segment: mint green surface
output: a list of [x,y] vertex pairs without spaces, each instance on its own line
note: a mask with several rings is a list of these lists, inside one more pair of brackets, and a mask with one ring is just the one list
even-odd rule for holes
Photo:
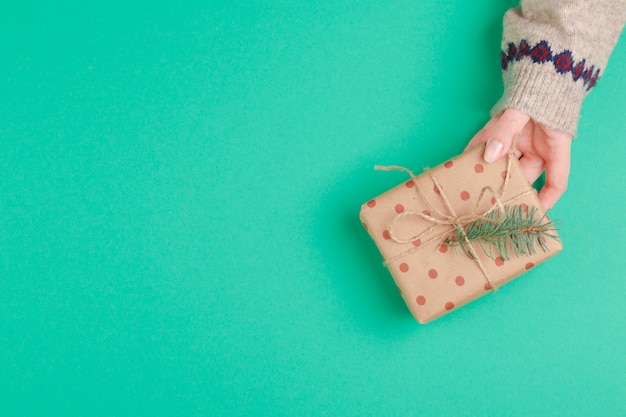
[[626,134],[626,45],[623,38],[596,89],[586,101],[575,146],[569,190],[551,212],[562,224],[563,252],[502,289],[428,325],[419,325],[410,315],[358,218],[360,204],[405,179],[404,174],[373,171],[374,164],[399,164],[418,170],[460,153],[469,139],[488,119],[488,110],[501,93],[499,50],[502,15],[515,1],[473,1],[297,2],[293,1],[165,2],[111,2],[46,5],[4,4],[0,23],[0,416],[626,416],[624,235]]

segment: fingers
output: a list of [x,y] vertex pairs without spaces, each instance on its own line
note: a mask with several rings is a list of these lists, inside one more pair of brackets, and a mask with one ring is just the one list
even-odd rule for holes
[[471,140],[468,144],[464,151],[466,151],[478,145],[486,142],[489,137],[489,135],[493,128],[499,120],[500,116],[498,115],[491,119]]
[[[526,114],[518,110],[510,108],[492,118],[471,140],[465,149],[466,150],[486,142],[484,158],[486,162],[493,162],[501,158],[509,152],[516,138],[518,138],[515,155],[519,158],[523,172],[531,184],[535,182],[545,168],[546,174],[546,182],[539,194],[539,199],[546,210],[550,209],[567,189],[570,167],[571,137],[562,132],[551,129],[536,127],[534,123],[529,123],[530,117]],[[538,137],[543,140],[537,142]]]
[[539,194],[539,199],[546,210],[551,209],[554,205],[567,189],[569,175],[571,163],[571,139],[565,137],[557,146],[554,153],[554,157],[546,161],[546,182]]
[[534,155],[527,155],[525,154],[519,161],[523,172],[531,185],[539,178],[545,167],[544,159]]
[[509,108],[504,111],[499,119],[492,128],[487,141],[487,145],[485,149],[484,158],[486,162],[493,162],[497,160],[508,153],[515,139],[522,131],[529,121],[530,117],[524,113],[515,109]]
[[551,209],[558,200],[563,194],[567,188],[569,172],[569,166],[559,165],[554,166],[546,165],[546,183],[539,193],[539,199],[546,211],[547,210]]
[[532,184],[539,178],[545,167],[545,160],[539,155],[538,155],[534,147],[533,140],[535,133],[535,124],[531,122],[532,123],[527,123],[519,137],[515,151],[516,157],[521,150],[523,150],[522,158],[518,158],[522,169],[530,184]]

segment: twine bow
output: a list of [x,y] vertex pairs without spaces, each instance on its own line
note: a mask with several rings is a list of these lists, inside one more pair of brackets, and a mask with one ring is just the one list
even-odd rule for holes
[[[432,204],[421,188],[414,173],[406,168],[398,166],[375,166],[375,169],[385,171],[398,170],[408,173],[419,196],[432,211],[429,213],[413,211],[403,212],[395,216],[387,227],[390,239],[396,243],[405,244],[415,242],[428,235],[435,228],[440,225],[448,225],[454,227],[460,234],[467,247],[469,255],[476,263],[492,291],[498,290],[493,284],[488,272],[478,256],[465,231],[465,226],[475,221],[480,220],[488,222],[500,222],[505,217],[505,205],[521,198],[534,191],[528,190],[504,202],[501,200],[509,183],[512,163],[515,157],[514,149],[517,138],[508,154],[507,167],[502,185],[498,191],[493,190],[490,186],[483,187],[477,200],[472,214],[463,216],[457,216],[440,183],[430,170],[425,171],[432,181],[445,207],[449,214],[444,213]],[[398,220],[410,216],[417,216],[433,224],[420,233],[407,239],[398,238],[393,232],[393,227]],[[426,241],[407,250],[384,262],[386,266],[406,256],[435,241],[441,241],[443,237],[450,232],[446,231],[430,238]],[[490,207],[484,212],[479,212],[480,204],[484,197],[489,194],[494,198]],[[486,216],[496,210],[500,214],[495,218]]]

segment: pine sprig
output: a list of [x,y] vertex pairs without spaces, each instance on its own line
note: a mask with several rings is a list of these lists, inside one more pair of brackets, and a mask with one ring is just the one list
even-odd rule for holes
[[[505,206],[504,216],[500,210],[495,210],[485,215],[485,219],[480,219],[463,226],[454,225],[456,232],[444,240],[443,245],[453,247],[457,250],[461,249],[467,256],[472,257],[469,245],[476,241],[484,254],[490,258],[494,259],[494,251],[505,260],[511,259],[509,253],[511,248],[516,257],[535,254],[538,247],[546,253],[550,250],[546,242],[546,238],[558,239],[558,235],[551,233],[557,229],[553,221],[548,220],[545,214],[537,219],[538,208],[519,205]],[[469,242],[464,239],[463,230]]]

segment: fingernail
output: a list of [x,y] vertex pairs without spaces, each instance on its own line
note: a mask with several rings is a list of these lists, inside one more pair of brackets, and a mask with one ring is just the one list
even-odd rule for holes
[[497,140],[493,140],[487,144],[484,154],[484,158],[486,162],[490,163],[495,161],[499,157],[502,150],[504,146],[503,143]]

